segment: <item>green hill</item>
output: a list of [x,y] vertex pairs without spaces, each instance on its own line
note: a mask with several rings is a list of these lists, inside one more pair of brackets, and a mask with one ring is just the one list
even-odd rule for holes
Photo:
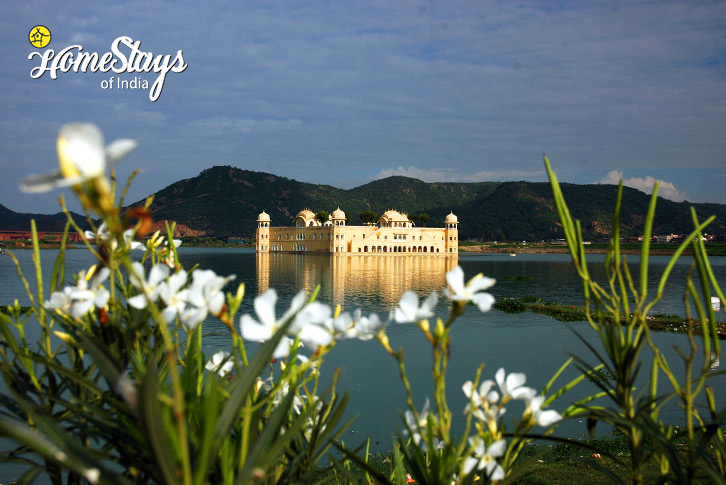
[[[157,192],[152,208],[156,220],[171,219],[214,236],[250,236],[254,234],[257,216],[263,209],[270,215],[273,225],[290,225],[295,215],[304,208],[332,211],[339,206],[351,215],[350,224],[360,224],[359,213],[371,209],[381,214],[386,210],[393,209],[413,215],[427,212],[431,217],[428,226],[441,226],[446,215],[452,210],[459,218],[461,238],[483,238],[489,240],[536,240],[562,237],[554,207],[549,183],[524,182],[426,183],[416,179],[399,176],[378,180],[347,190],[325,185],[306,183],[266,173],[243,170],[228,166],[217,166],[203,171],[196,177],[177,182]],[[615,186],[562,184],[562,188],[573,215],[582,221],[582,226],[588,238],[607,237],[611,230],[611,214],[616,193]],[[692,228],[690,210],[692,204],[702,219],[715,213],[718,219],[708,232],[726,235],[726,205],[678,203],[660,198],[653,234],[687,233]],[[621,224],[623,236],[640,235],[650,196],[634,189],[624,188]]]
[[[38,230],[45,232],[63,232],[67,220],[67,216],[61,212],[52,215],[44,214],[20,213],[11,210],[0,204],[0,231],[30,231],[30,220],[35,219]],[[84,216],[75,213],[71,213],[81,228],[85,229],[89,227]]]
[[[374,181],[348,190],[302,182],[266,173],[239,169],[229,166],[215,166],[201,172],[198,176],[176,182],[157,192],[151,208],[156,220],[170,219],[211,236],[223,237],[230,236],[250,237],[254,235],[257,216],[263,209],[270,215],[273,225],[291,225],[295,215],[304,208],[331,212],[339,206],[351,216],[350,224],[360,225],[359,213],[372,210],[380,214],[389,209],[395,209],[411,216],[426,213],[431,217],[428,226],[440,228],[446,215],[452,210],[460,220],[460,239],[509,240],[545,240],[562,237],[549,184],[526,182],[428,183],[412,178],[396,176]],[[562,189],[572,214],[581,221],[587,239],[608,237],[612,228],[611,213],[614,206],[616,186],[562,184]],[[695,207],[700,219],[716,214],[717,219],[707,232],[726,236],[726,205],[678,203],[661,198],[658,203],[653,234],[684,234],[692,229],[690,206]],[[650,196],[635,189],[625,188],[621,213],[621,228],[624,237],[640,235]],[[30,218],[35,218],[41,231],[61,231],[65,222],[65,215],[20,214],[0,206],[0,230],[28,230]]]

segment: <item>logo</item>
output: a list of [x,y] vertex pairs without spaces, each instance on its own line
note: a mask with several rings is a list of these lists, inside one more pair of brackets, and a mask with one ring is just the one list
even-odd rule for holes
[[[41,63],[29,71],[32,79],[39,79],[47,72],[52,80],[58,79],[58,74],[72,71],[76,73],[99,72],[106,73],[110,71],[116,74],[153,73],[157,75],[152,83],[140,76],[113,76],[101,82],[101,89],[133,90],[140,89],[149,90],[149,97],[152,102],[156,102],[162,92],[167,74],[183,72],[189,66],[185,63],[182,50],[178,50],[175,55],[167,54],[156,54],[142,50],[140,41],[127,36],[120,36],[111,43],[110,51],[101,54],[87,51],[80,45],[70,45],[59,50],[47,49],[41,52],[33,51],[28,56],[28,61],[38,57]],[[50,31],[46,27],[39,25],[30,30],[29,39],[32,46],[41,48],[48,45],[51,39]]]
[[46,27],[42,25],[37,25],[30,30],[28,37],[31,45],[36,48],[44,48],[50,43],[51,39],[51,34],[50,30]]

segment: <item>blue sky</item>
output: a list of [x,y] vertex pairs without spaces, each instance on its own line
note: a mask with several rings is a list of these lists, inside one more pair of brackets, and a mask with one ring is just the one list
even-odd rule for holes
[[[580,183],[611,183],[619,179],[646,192],[654,180],[662,181],[661,193],[675,200],[726,203],[726,6],[725,2],[614,2],[396,1],[182,2],[3,2],[0,6],[1,99],[0,104],[0,203],[20,212],[56,212],[59,192],[27,196],[16,188],[24,174],[45,172],[56,165],[55,140],[60,125],[74,120],[98,123],[108,139],[135,138],[140,146],[117,167],[122,180],[134,169],[142,167],[128,198],[136,201],[178,180],[195,176],[205,168],[222,164],[277,174],[303,181],[349,188],[389,175],[402,174],[428,181],[545,180],[541,154],[546,151],[561,181]],[[140,51],[173,56],[182,49],[187,70],[168,74],[159,100],[150,102],[148,89],[102,89],[100,85],[115,73],[59,73],[57,80],[29,77],[39,58],[28,59],[29,53],[80,45],[88,52],[106,53],[120,35],[141,42]],[[39,24],[49,27],[53,41],[44,49],[34,49],[27,40],[29,29]],[[115,78],[154,81],[156,73],[124,73]]]

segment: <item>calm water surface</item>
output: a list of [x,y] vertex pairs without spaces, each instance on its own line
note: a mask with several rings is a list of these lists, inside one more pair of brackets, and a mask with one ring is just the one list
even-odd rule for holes
[[[257,255],[253,250],[182,247],[179,252],[183,265],[190,268],[195,263],[223,275],[236,274],[236,284],[244,283],[246,296],[241,313],[252,313],[252,298],[271,286],[280,294],[278,315],[286,309],[292,297],[301,289],[311,292],[320,284],[319,301],[342,305],[348,312],[359,308],[385,317],[406,289],[412,289],[422,296],[445,287],[445,272],[460,264],[468,278],[480,272],[498,280],[490,292],[496,297],[538,296],[544,300],[576,305],[582,302],[581,285],[567,255],[520,254],[515,257],[491,254],[462,254],[457,257],[389,255],[344,256],[279,254]],[[484,378],[491,378],[498,368],[526,373],[529,385],[540,389],[571,353],[589,358],[590,354],[572,330],[576,330],[593,342],[594,334],[585,323],[564,324],[545,316],[530,313],[508,314],[496,310],[483,314],[471,306],[455,324],[448,377],[448,392],[450,408],[456,413],[466,405],[461,386],[466,380],[472,380],[480,363],[485,362]],[[355,445],[369,435],[378,449],[390,449],[391,433],[401,426],[399,414],[405,407],[405,398],[396,363],[377,342],[342,341],[327,355],[322,374],[329,381],[335,368],[342,369],[338,389],[350,392],[349,416],[359,415],[344,438],[347,444]],[[432,394],[430,345],[415,326],[391,323],[388,331],[393,348],[404,347],[406,354],[406,364],[419,410]],[[676,266],[661,302],[655,308],[656,312],[684,314],[683,287],[691,260],[683,258]],[[16,272],[7,254],[0,257],[0,304],[9,304],[16,298],[23,304],[29,303]],[[213,319],[205,322],[205,352],[209,355],[218,350],[231,348],[226,327]],[[684,335],[659,333],[654,336],[661,349],[668,351],[671,364],[677,369],[673,345],[688,346]],[[94,261],[85,250],[68,251],[67,275],[86,268]],[[668,261],[668,257],[651,257],[651,293]],[[726,286],[726,258],[711,258],[721,287]],[[30,250],[16,253],[34,289]],[[57,250],[43,250],[42,255],[44,275],[47,282]],[[560,434],[575,436],[585,432],[584,424],[574,421],[561,428]],[[602,256],[588,256],[593,276],[602,278]],[[726,378],[721,377],[712,382],[722,404],[726,396]],[[681,414],[672,405],[664,411],[665,419],[679,422]],[[448,315],[448,302],[441,296],[436,316]],[[637,256],[630,256],[631,270],[637,275]],[[585,395],[590,389],[582,387],[572,398]],[[508,413],[515,417],[520,410],[510,405]],[[554,409],[563,409],[570,400],[555,405]],[[463,418],[454,426],[461,430]],[[256,345],[247,347],[253,352]]]

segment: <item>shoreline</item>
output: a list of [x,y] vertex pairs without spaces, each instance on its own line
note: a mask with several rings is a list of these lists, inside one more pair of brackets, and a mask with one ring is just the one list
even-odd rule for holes
[[[459,253],[482,253],[505,254],[513,253],[516,254],[569,254],[569,250],[567,246],[559,247],[524,247],[520,246],[514,247],[493,247],[486,245],[476,245],[472,246],[459,246]],[[655,249],[651,246],[649,255],[673,255],[676,251],[672,249]],[[606,254],[608,249],[602,248],[589,248],[585,247],[585,254]],[[638,255],[642,252],[638,249],[621,248],[621,254],[634,254]],[[691,249],[683,251],[683,255],[693,255]]]
[[[473,253],[510,254],[570,254],[567,246],[556,247],[548,246],[494,246],[483,244],[481,245],[460,245],[458,254]],[[226,248],[250,248],[254,249],[255,245],[223,244],[183,244],[187,247]],[[667,248],[658,248],[657,245],[652,245],[648,254],[659,256],[669,256],[674,254],[677,249]],[[2,249],[11,251],[22,250],[33,250],[32,244],[26,245],[2,245]],[[607,248],[599,247],[589,248],[585,246],[585,254],[607,254]],[[620,254],[637,255],[641,253],[640,249],[620,247]],[[709,257],[722,256],[726,255],[725,246],[724,249],[708,248],[706,249],[716,249],[713,253],[709,251]],[[46,244],[40,243],[38,249],[60,249],[60,244]],[[66,250],[81,249],[86,249],[82,244],[67,244]],[[688,256],[694,255],[692,249],[685,249],[681,255]]]

